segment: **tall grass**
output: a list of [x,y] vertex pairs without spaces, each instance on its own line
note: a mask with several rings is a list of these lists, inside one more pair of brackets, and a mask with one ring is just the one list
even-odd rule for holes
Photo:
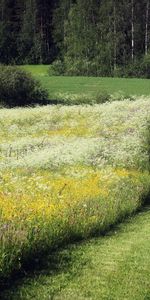
[[117,221],[134,212],[142,203],[150,188],[148,126],[150,110],[149,100],[142,99],[134,102],[127,101],[101,105],[70,107],[63,106],[16,109],[0,109],[0,116],[1,129],[0,134],[1,143],[0,148],[0,215],[0,278],[6,278],[14,271],[20,269],[24,261],[36,255],[40,255],[44,251],[75,239],[83,239],[97,232],[104,232]]

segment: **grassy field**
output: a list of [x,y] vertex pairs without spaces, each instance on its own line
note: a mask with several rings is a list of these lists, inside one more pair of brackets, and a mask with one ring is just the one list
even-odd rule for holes
[[[10,109],[0,108],[0,250],[0,284],[4,284],[7,280],[26,265],[38,262],[41,256],[71,242],[86,239],[93,235],[106,233],[111,226],[131,215],[140,208],[149,194],[150,188],[149,161],[149,143],[150,101],[148,97],[140,97],[149,82],[148,80],[134,80],[103,78],[59,77],[48,76],[46,72],[47,66],[25,66],[24,68],[32,71],[35,76],[40,79],[43,84],[49,88],[49,93],[53,98],[70,99],[71,103],[76,100],[85,99],[85,105],[72,106],[54,105]],[[109,87],[108,93],[112,93],[125,86],[124,94],[130,88],[138,94],[137,100],[132,101],[128,99],[121,101],[121,93],[119,92],[118,100],[111,103],[87,105],[86,101],[93,98],[102,84],[103,89]],[[116,279],[110,280],[111,272],[106,273],[106,277],[101,282],[101,287],[110,281],[111,299],[115,299],[115,288],[120,280],[127,280],[126,272],[132,273],[129,262],[126,269],[122,264],[124,271],[120,272],[119,280],[117,270],[114,275]],[[83,295],[78,299],[96,299],[100,294],[99,284],[96,278],[97,288],[90,290],[90,282],[93,275],[89,272],[87,279],[88,295],[84,286],[84,276],[81,284]],[[76,283],[67,282],[67,287],[61,295],[57,289],[58,299],[70,299],[74,295],[80,296],[76,286],[79,282],[77,277]],[[146,246],[141,253],[141,257],[147,254],[148,241],[145,236],[142,243]],[[105,260],[102,252],[102,262],[98,262],[98,254],[95,266],[99,263],[103,271],[101,263],[105,261],[107,270],[107,259],[111,261],[108,255]],[[146,222],[144,221],[144,227],[139,235],[139,242],[146,229]],[[131,295],[139,284],[140,278],[137,281],[129,293]],[[56,290],[55,283],[51,290],[50,300]],[[137,260],[141,266],[142,261],[138,251]],[[135,282],[138,271],[135,260]],[[117,246],[121,247],[121,236]],[[107,240],[106,243],[106,250],[101,250],[107,254]],[[130,235],[126,236],[130,244]],[[126,245],[122,249],[122,254],[126,249]],[[104,297],[107,292],[104,287]],[[94,247],[90,255],[95,252]],[[136,299],[139,300],[140,291]],[[60,284],[58,279],[56,286]],[[118,295],[121,297],[121,289]],[[45,299],[49,299],[46,293]],[[83,250],[88,255],[88,251]]]
[[135,101],[120,101],[109,104],[88,106],[49,106],[32,108],[0,109],[0,122],[1,126],[0,137],[1,141],[0,152],[0,211],[1,215],[0,224],[1,231],[0,248],[0,278],[8,277],[12,272],[21,268],[25,260],[40,255],[46,250],[74,240],[84,239],[95,233],[103,233],[114,223],[135,211],[140,207],[144,198],[148,194],[150,185],[149,166],[149,139],[148,126],[150,111],[150,102],[146,99]]
[[116,227],[106,235],[102,237],[92,239],[86,242],[66,247],[52,254],[47,255],[41,262],[36,271],[31,270],[21,279],[15,281],[10,289],[3,291],[2,300],[27,300],[34,299],[38,300],[45,299],[64,300],[77,299],[81,300],[90,299],[95,300],[99,299],[124,300],[146,300],[150,299],[150,288],[149,284],[150,272],[150,253],[149,249],[150,243],[150,210],[146,210],[122,224]]
[[35,76],[42,82],[43,86],[47,88],[49,92],[50,99],[72,99],[72,103],[76,98],[80,100],[81,98],[85,97],[85,102],[89,99],[94,99],[100,91],[106,91],[110,94],[115,94],[116,97],[119,98],[123,95],[124,96],[134,95],[139,96],[145,95],[146,96],[150,95],[150,81],[147,79],[132,79],[116,78],[112,78],[80,77],[75,77],[53,76],[48,76],[47,72],[49,67],[44,65],[36,66],[32,66],[26,65],[28,66],[23,66],[24,69],[31,72]]

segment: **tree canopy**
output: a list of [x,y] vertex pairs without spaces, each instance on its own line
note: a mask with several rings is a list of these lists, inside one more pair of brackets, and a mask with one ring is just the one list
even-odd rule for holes
[[149,55],[150,41],[150,23],[149,8],[150,10],[149,0],[54,0],[0,0],[0,63],[7,64],[41,64],[39,63],[49,64],[57,59],[63,62],[70,73],[77,73],[81,69],[88,74],[109,76],[118,72],[123,72],[129,64],[137,68],[138,61]]

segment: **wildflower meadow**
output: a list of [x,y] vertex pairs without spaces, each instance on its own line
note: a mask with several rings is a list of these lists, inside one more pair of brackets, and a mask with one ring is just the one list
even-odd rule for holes
[[111,103],[73,106],[49,105],[41,107],[29,108],[0,109],[0,243],[0,278],[5,279],[15,271],[20,269],[25,261],[41,254],[48,249],[52,249],[64,243],[86,238],[91,235],[103,233],[113,224],[131,214],[141,206],[149,193],[150,187],[149,162],[149,129],[150,103],[148,99],[142,97],[134,101],[115,101]]

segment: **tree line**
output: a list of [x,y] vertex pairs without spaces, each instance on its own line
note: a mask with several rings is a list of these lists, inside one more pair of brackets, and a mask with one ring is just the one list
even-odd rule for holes
[[53,64],[55,70],[63,74],[80,75],[110,76],[119,75],[138,76],[146,74],[149,76],[150,54],[149,56],[150,44],[150,5],[149,0],[54,0],[0,0],[0,63],[7,64]]

